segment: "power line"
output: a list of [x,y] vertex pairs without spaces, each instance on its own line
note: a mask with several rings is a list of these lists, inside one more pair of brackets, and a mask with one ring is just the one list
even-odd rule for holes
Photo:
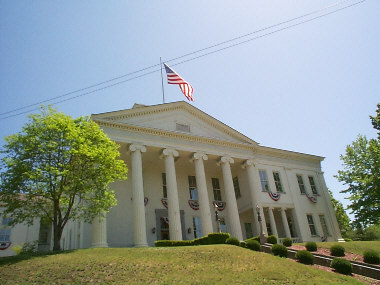
[[[298,26],[329,15],[362,3],[367,0],[361,0],[363,1],[356,2],[352,4],[318,16],[278,29],[250,39],[246,40],[215,50],[182,61],[171,65],[174,66],[198,59],[230,48],[247,43],[278,32]],[[165,61],[166,62],[170,62],[219,46],[269,29],[294,21],[331,8],[332,7],[339,5],[350,0],[345,0],[318,10],[306,14],[280,23],[260,29],[250,33],[225,41],[199,50]],[[159,64],[155,64],[127,74],[117,77],[83,88],[67,93],[45,100],[32,104],[11,110],[0,114],[0,116],[25,109],[61,98],[83,91],[132,75],[161,65]],[[108,85],[97,89],[54,102],[56,104],[64,102],[100,91],[126,82],[160,71],[162,69],[157,69],[152,71]],[[40,109],[38,108],[35,108],[0,118],[1,120],[13,117]]]
[[[166,60],[166,62],[171,62],[194,54],[231,42],[266,30],[297,20],[323,11],[342,4],[351,0],[344,0],[325,7],[297,17],[266,27],[232,39],[218,43],[202,49],[197,50],[169,60]],[[41,101],[21,107],[11,110],[6,112],[0,113],[0,116],[4,115],[28,108],[45,103],[53,101],[57,99],[61,98],[99,86],[119,79],[150,69],[154,67],[159,66],[159,64],[155,64],[126,74],[98,83],[82,88],[66,93]]]

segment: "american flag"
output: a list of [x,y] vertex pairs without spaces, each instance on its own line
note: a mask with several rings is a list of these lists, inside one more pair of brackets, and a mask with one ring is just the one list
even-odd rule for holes
[[166,70],[168,82],[168,84],[178,84],[182,92],[187,98],[190,101],[194,101],[192,94],[193,94],[193,89],[191,85],[187,82],[180,76],[171,68],[165,63],[164,64]]

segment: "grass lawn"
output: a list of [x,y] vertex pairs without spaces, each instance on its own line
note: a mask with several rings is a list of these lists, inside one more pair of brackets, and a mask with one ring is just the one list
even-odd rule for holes
[[180,283],[193,284],[322,284],[363,284],[351,277],[319,270],[282,258],[229,245],[208,245],[204,246],[161,248],[121,248],[87,249],[51,255],[41,256],[21,260],[16,258],[0,258],[0,284],[48,284],[87,283],[94,282],[124,284],[176,284]]
[[[317,247],[328,248],[328,249],[333,245],[334,245],[338,244],[344,247],[346,252],[357,253],[355,254],[363,255],[364,251],[372,249],[380,253],[380,241],[353,241],[351,242],[346,242],[342,243],[334,242],[321,242],[317,243]],[[306,243],[302,243],[299,245],[303,245]]]

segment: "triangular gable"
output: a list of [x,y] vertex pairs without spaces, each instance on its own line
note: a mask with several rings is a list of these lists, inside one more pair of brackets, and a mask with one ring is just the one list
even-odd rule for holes
[[193,106],[183,101],[178,102],[149,106],[135,104],[134,108],[130,109],[91,115],[93,120],[104,121],[153,129],[165,130],[166,131],[184,133],[195,136],[215,139],[239,143],[250,144],[256,146],[259,144],[254,141]]

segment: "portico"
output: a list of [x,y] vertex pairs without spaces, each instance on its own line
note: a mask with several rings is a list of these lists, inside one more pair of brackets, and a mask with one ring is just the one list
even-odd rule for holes
[[[120,145],[121,157],[129,168],[128,180],[115,182],[111,188],[115,190],[118,203],[106,216],[106,235],[98,235],[98,227],[93,227],[93,235],[105,237],[100,243],[112,246],[153,246],[156,239],[167,238],[174,240],[188,240],[217,231],[213,204],[217,202],[221,224],[221,228],[241,240],[260,233],[257,219],[256,204],[259,208],[265,233],[271,233],[282,238],[289,237],[300,240],[318,240],[322,236],[320,218],[325,222],[324,227],[330,229],[330,240],[336,240],[341,235],[336,227],[336,219],[331,211],[323,193],[327,191],[320,168],[320,157],[264,147],[183,101],[155,106],[142,106],[138,105],[131,109],[92,116],[93,120],[99,124],[110,137]],[[313,176],[319,193],[313,196],[316,204],[300,191],[299,175],[304,176],[306,193],[310,194],[312,190],[306,182]],[[314,236],[310,231],[310,215],[314,218],[313,222],[319,232]]]

